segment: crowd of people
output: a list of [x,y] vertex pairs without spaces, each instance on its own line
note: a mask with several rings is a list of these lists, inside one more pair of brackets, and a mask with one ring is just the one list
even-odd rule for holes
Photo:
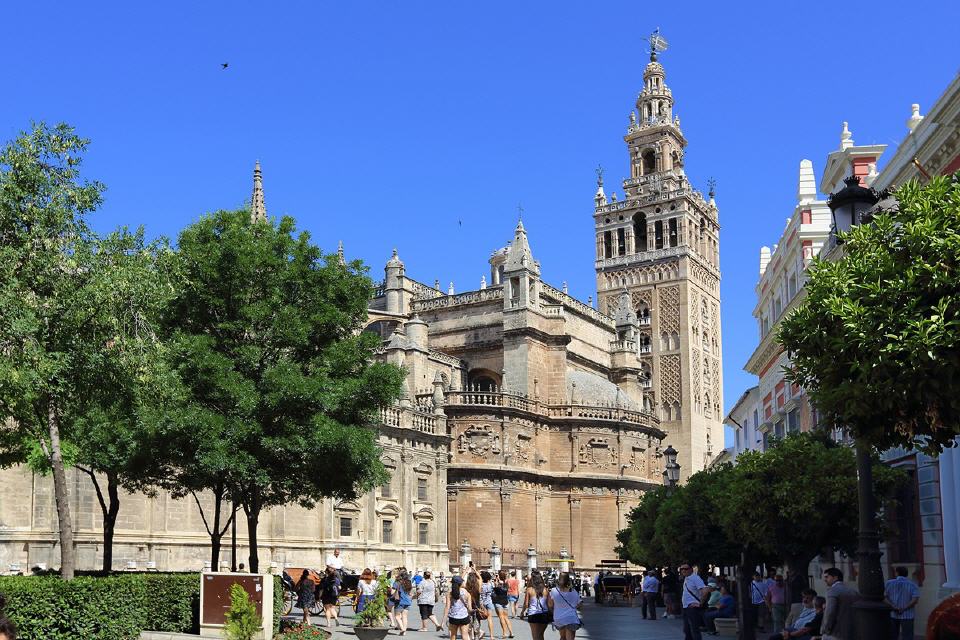
[[[524,577],[515,570],[479,571],[471,562],[463,574],[454,573],[449,586],[442,572],[436,577],[429,571],[411,573],[401,566],[391,572],[387,610],[389,625],[404,636],[409,626],[408,611],[415,601],[420,613],[420,631],[427,631],[430,622],[437,632],[447,628],[451,639],[476,640],[514,638],[512,619],[523,618],[528,622],[534,640],[542,640],[550,625],[559,632],[560,640],[573,640],[581,624],[581,601],[592,594],[600,599],[609,576],[626,583],[644,621],[658,621],[658,606],[664,605],[662,618],[681,618],[685,640],[701,640],[704,633],[716,636],[718,619],[737,619],[736,584],[723,575],[700,576],[688,563],[678,569],[652,570],[636,575],[600,571],[594,576],[587,572],[532,571]],[[822,577],[827,589],[823,595],[794,582],[789,590],[783,575],[771,568],[765,577],[758,571],[751,577],[743,609],[743,624],[757,632],[757,637],[772,640],[845,640],[855,638],[855,619],[853,605],[860,597],[855,588],[844,583],[841,570],[828,567]],[[919,597],[919,587],[908,579],[905,567],[896,567],[896,576],[885,584],[886,604],[891,608],[890,640],[913,640],[915,610]],[[340,587],[340,568],[328,556],[328,565],[319,585],[314,585],[305,569],[297,604],[308,612],[316,597],[320,597],[328,626],[338,624],[336,603]],[[367,569],[360,574],[354,606],[361,613],[377,592],[377,572]],[[444,609],[439,619],[433,610],[442,602]],[[791,593],[801,602],[791,603],[787,594]]]

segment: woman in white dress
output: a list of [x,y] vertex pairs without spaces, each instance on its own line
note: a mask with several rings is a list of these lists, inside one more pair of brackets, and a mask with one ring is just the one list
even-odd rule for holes
[[548,605],[553,614],[553,624],[560,634],[560,640],[574,640],[576,632],[582,625],[578,612],[581,604],[581,595],[574,587],[569,573],[565,572],[560,574],[557,586],[550,590],[548,601]]

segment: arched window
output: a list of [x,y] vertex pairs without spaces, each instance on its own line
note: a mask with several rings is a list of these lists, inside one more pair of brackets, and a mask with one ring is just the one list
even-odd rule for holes
[[612,235],[610,231],[605,231],[603,235],[603,252],[604,258],[612,258]]
[[654,222],[655,238],[655,249],[662,249],[664,245],[663,223],[660,219]]
[[639,253],[647,250],[647,223],[645,213],[638,213],[633,217],[633,221],[635,242],[635,252]]
[[670,218],[669,221],[669,247],[676,247],[678,244],[678,222],[676,218]]
[[491,371],[483,369],[476,369],[469,372],[468,377],[469,390],[483,392],[492,392],[494,388],[499,387],[499,377]]
[[656,163],[655,154],[652,149],[648,149],[642,153],[642,162],[643,174],[646,175],[656,172]]
[[381,339],[388,340],[400,322],[393,320],[378,320],[368,325],[363,331],[373,333],[380,336]]

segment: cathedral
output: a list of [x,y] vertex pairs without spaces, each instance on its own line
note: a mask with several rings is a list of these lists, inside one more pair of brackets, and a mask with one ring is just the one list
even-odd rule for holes
[[[600,173],[595,198],[597,309],[542,280],[540,265],[521,221],[510,244],[491,253],[488,276],[477,290],[454,294],[412,279],[396,250],[385,266],[385,275],[369,304],[368,329],[384,339],[376,357],[405,368],[407,376],[402,400],[381,412],[378,441],[392,481],[356,501],[324,501],[311,511],[292,504],[265,512],[259,533],[261,563],[272,568],[319,566],[331,548],[340,548],[347,568],[396,566],[447,571],[469,557],[477,564],[525,567],[534,558],[540,566],[567,565],[592,571],[600,561],[614,557],[616,534],[644,492],[662,483],[663,450],[669,443],[679,452],[682,478],[707,466],[722,437],[718,214],[714,202],[693,189],[684,172],[684,139],[662,66],[653,52],[625,137],[631,176],[623,182],[623,199],[606,195]],[[114,569],[199,570],[209,558],[208,539],[196,505],[161,492],[154,495],[124,495],[117,527]],[[0,572],[58,563],[56,517],[50,480],[20,467],[0,471]],[[90,480],[72,470],[69,477],[80,570],[100,567],[100,515]],[[257,166],[252,207],[253,219],[266,218],[261,175]],[[238,530],[238,558],[246,556],[245,531]]]

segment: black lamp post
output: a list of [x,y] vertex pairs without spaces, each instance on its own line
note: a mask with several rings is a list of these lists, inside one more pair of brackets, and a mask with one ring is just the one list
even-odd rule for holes
[[880,200],[880,196],[874,189],[861,186],[859,176],[849,176],[844,181],[845,187],[839,191],[829,196],[828,205],[832,214],[832,232],[836,233],[849,231],[853,225],[857,225],[870,219],[865,214]]
[[[857,439],[855,444],[858,478],[859,526],[857,555],[858,563],[858,588],[862,597],[854,606],[857,612],[858,636],[861,640],[871,640],[889,635],[889,617],[890,609],[884,602],[884,582],[880,560],[879,537],[875,521],[876,503],[873,487],[871,456],[873,446],[866,440]],[[844,180],[846,187],[829,197],[828,204],[832,212],[834,232],[847,231],[853,226],[869,220],[868,212],[881,198],[875,190],[860,186],[858,177],[852,176]]]
[[665,469],[663,470],[664,485],[671,488],[676,486],[679,480],[681,466],[676,461],[678,453],[670,444],[662,453],[666,459]]

